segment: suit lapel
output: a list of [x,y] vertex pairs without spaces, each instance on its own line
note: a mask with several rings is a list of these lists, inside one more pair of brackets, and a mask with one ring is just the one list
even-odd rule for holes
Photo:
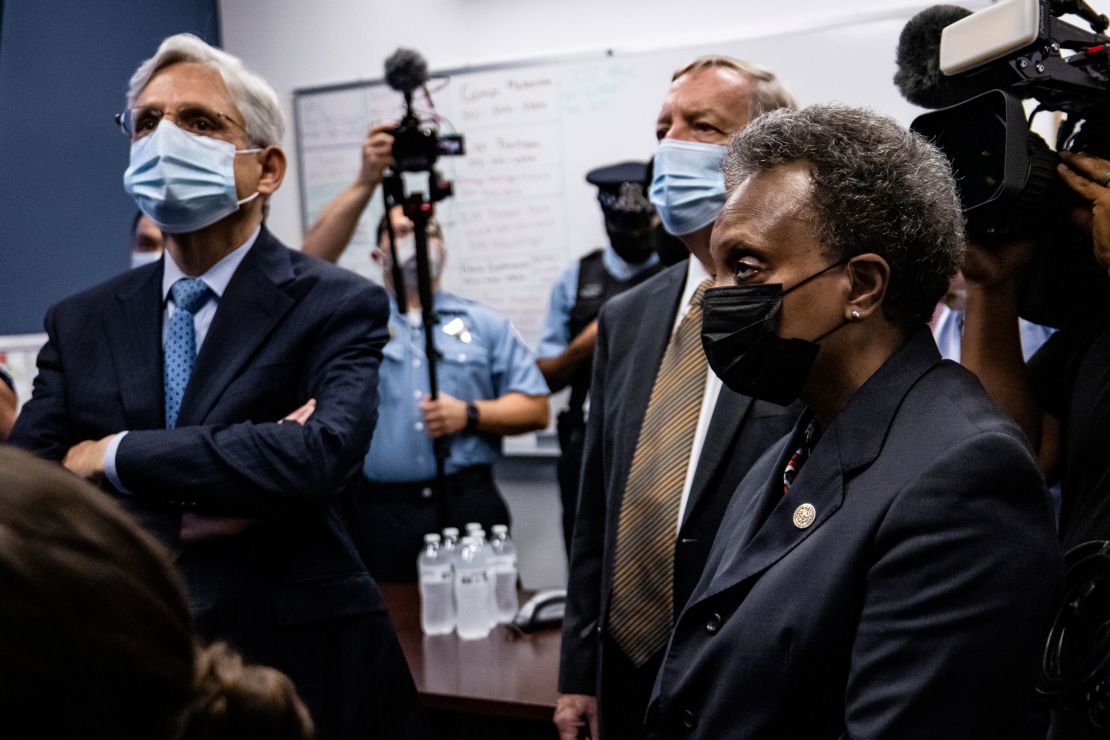
[[752,399],[734,392],[727,387],[722,387],[715,406],[699,458],[696,464],[695,473],[682,519],[683,527],[719,469],[726,460],[741,426],[741,421],[748,412],[752,403]]
[[[787,494],[782,495],[782,476],[787,460],[796,448],[809,414],[804,415],[786,447],[781,449],[767,481],[762,483],[760,501],[749,507],[735,530],[742,534],[725,543],[718,537],[717,545],[726,548],[711,582],[690,603],[713,596],[763,572],[816,532],[840,509],[844,499],[844,482],[847,476],[870,465],[880,452],[898,408],[913,385],[941,360],[929,330],[921,329],[860,388],[824,433]],[[812,523],[807,524],[798,509],[807,504],[812,507]]]
[[294,278],[289,257],[284,247],[264,229],[234,274],[218,304],[217,310],[199,353],[182,402],[177,426],[186,426],[202,423],[228,384],[237,377],[243,368],[296,300],[280,287]]
[[135,270],[116,293],[116,300],[104,329],[107,344],[112,357],[128,427],[132,429],[155,429],[164,427],[164,394],[162,374],[163,363],[161,341],[163,305],[161,292],[162,266],[161,261],[155,266]]
[[[835,425],[818,443],[811,457],[802,468],[788,494],[783,494],[782,473],[800,438],[799,434],[792,435],[790,444],[783,448],[757,503],[746,512],[742,535],[732,542],[705,596],[711,596],[767,569],[815,532],[838,511],[843,502],[843,475],[838,435]],[[803,509],[810,507],[816,517],[807,525],[799,515]]]
[[668,269],[655,280],[644,285],[650,291],[640,306],[649,311],[658,310],[665,319],[661,321],[649,320],[642,316],[632,317],[630,321],[613,326],[611,330],[621,332],[626,338],[619,344],[633,363],[627,378],[627,387],[619,390],[624,396],[624,411],[629,419],[636,420],[636,427],[628,438],[631,442],[623,458],[619,493],[622,497],[651,394],[667,345],[671,337],[676,308],[681,297],[686,277],[686,262]]

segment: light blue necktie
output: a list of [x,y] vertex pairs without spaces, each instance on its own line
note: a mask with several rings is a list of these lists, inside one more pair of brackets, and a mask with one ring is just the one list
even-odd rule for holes
[[209,288],[202,280],[194,278],[181,278],[171,286],[171,291],[175,306],[169,324],[164,346],[164,380],[166,429],[175,428],[181,402],[193,368],[197,352],[194,319],[196,311],[202,307],[209,297]]

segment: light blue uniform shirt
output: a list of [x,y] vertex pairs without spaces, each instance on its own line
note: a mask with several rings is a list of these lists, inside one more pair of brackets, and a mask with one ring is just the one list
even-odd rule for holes
[[[435,329],[435,343],[442,356],[436,366],[439,391],[463,400],[493,400],[513,391],[532,396],[549,394],[548,388],[535,363],[535,356],[506,317],[482,304],[440,291],[435,298],[435,309],[440,320]],[[391,300],[390,339],[384,348],[379,377],[379,417],[372,442],[362,468],[368,480],[394,483],[428,480],[435,477],[433,442],[425,433],[419,402],[429,392],[423,328],[408,321]],[[460,432],[450,436],[450,453],[445,465],[449,475],[469,466],[493,464],[500,456],[501,438],[497,435]]]
[[[559,355],[571,340],[569,329],[571,311],[576,302],[580,267],[580,260],[575,260],[560,277],[553,288],[543,330],[537,351],[538,357],[545,359]],[[619,281],[626,281],[658,264],[659,256],[653,253],[650,258],[639,264],[629,263],[622,259],[610,245],[605,247],[602,256],[602,263],[609,275]]]
[[[961,348],[964,319],[964,311],[951,309],[945,305],[941,304],[935,317],[932,331],[942,357],[957,362],[961,361]],[[1019,330],[1024,360],[1027,362],[1055,331],[1051,328],[1035,324],[1019,317]]]

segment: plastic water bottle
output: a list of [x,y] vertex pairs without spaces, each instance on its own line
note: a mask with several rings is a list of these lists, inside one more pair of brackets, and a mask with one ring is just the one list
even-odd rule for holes
[[457,601],[455,593],[455,588],[454,575],[457,568],[461,553],[462,546],[460,540],[458,527],[448,527],[443,530],[443,543],[441,547],[441,553],[451,568],[451,593],[452,613],[457,619]]
[[425,546],[418,558],[419,585],[421,600],[421,628],[426,635],[448,634],[453,630],[455,621],[453,594],[452,567],[444,552],[440,549],[440,534],[426,534],[424,538]]
[[518,567],[515,546],[509,536],[507,525],[500,524],[492,526],[493,538],[490,544],[492,551],[490,566],[495,600],[497,621],[501,623],[509,622],[515,615],[519,607],[517,588]]
[[468,535],[477,540],[478,544],[481,548],[487,571],[489,584],[487,607],[487,619],[491,629],[498,624],[498,611],[496,597],[493,567],[493,550],[490,542],[486,537],[485,530],[479,524]]
[[457,608],[456,632],[461,639],[480,639],[489,635],[490,627],[488,608],[489,584],[485,561],[480,543],[472,537],[465,537],[455,572],[455,593]]
[[449,562],[453,566],[457,563],[461,548],[459,540],[459,530],[454,527],[448,527],[443,530],[443,542],[440,550],[445,553]]

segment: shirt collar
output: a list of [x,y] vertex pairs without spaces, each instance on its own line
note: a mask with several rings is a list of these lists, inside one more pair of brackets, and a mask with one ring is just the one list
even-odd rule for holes
[[637,264],[629,263],[621,257],[611,245],[607,245],[603,251],[602,258],[603,265],[608,273],[615,279],[622,282],[629,280],[646,270],[655,266],[659,261],[659,256],[654,253],[642,263]]
[[[259,236],[261,229],[261,224],[248,238],[245,242],[226,255],[198,278],[204,282],[217,298],[221,298],[236,270]],[[172,287],[179,279],[191,277],[183,272],[173,259],[168,249],[164,261],[162,289],[164,304]]]
[[[461,303],[457,297],[450,293],[440,290],[433,293],[433,309],[438,313],[445,311],[458,310],[461,305]],[[408,325],[407,312],[403,313],[400,312],[395,296],[390,291],[388,294],[390,309],[390,323],[398,325]]]
[[706,280],[710,280],[713,278],[702,263],[695,255],[691,254],[688,259],[686,279],[680,306],[687,307],[699,285]]

